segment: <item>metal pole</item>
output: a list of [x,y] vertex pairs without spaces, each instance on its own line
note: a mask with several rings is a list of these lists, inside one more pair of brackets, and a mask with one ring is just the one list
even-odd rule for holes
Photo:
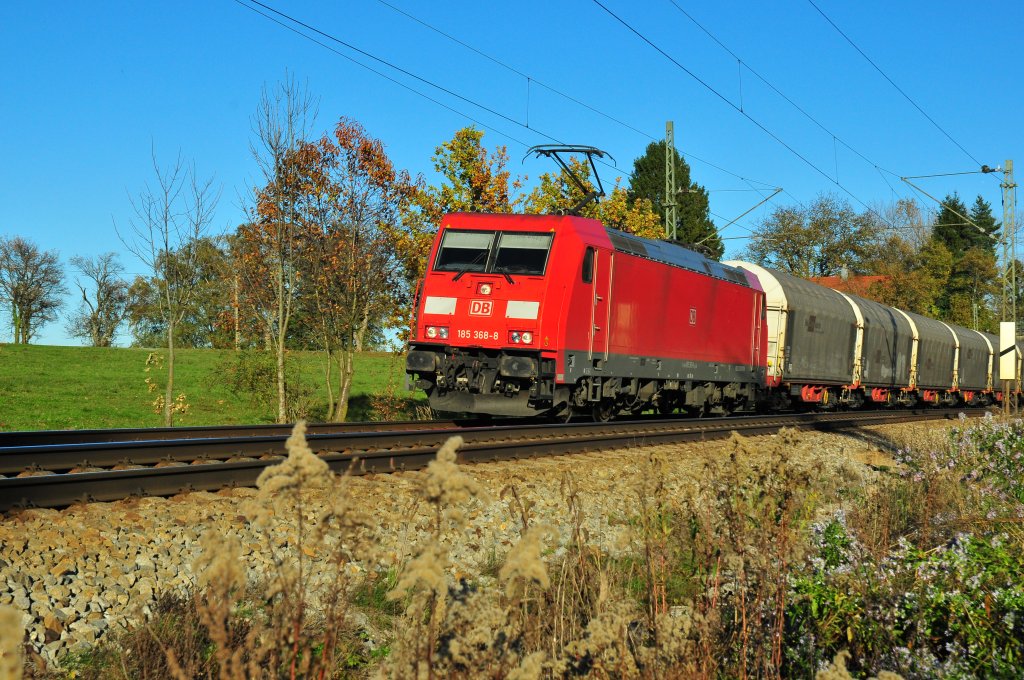
[[[1016,303],[1017,295],[1016,272],[1015,184],[1013,173],[1013,161],[1008,159],[1004,165],[1004,178],[1001,184],[1003,191],[1003,221],[1004,267],[1003,304],[1003,318],[1014,323],[1014,338],[1015,342],[1019,335]],[[1018,409],[1017,396],[1021,388],[1019,377],[1015,369],[1014,374],[1014,390],[1013,411],[1016,416]]]
[[665,211],[665,230],[666,238],[677,240],[677,229],[678,209],[676,197],[674,126],[672,121],[666,121],[665,158],[665,196],[663,204]]

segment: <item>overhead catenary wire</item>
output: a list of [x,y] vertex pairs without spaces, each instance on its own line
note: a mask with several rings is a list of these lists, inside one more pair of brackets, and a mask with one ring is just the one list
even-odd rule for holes
[[[337,37],[263,3],[258,0],[233,0],[237,3],[250,9],[255,9],[250,5],[255,5],[283,18],[330,41],[335,42],[365,57],[380,63],[422,83],[435,88],[453,97],[498,117],[506,121],[533,131],[537,134],[553,142],[561,143],[559,140],[535,128],[529,128],[523,123],[486,105],[458,93],[444,86],[416,74],[404,68],[371,53]],[[300,35],[311,39],[311,37],[296,31]],[[257,12],[265,17],[265,14]]]
[[599,0],[591,0],[599,7],[619,23],[677,67],[730,107],[746,118],[766,134],[823,177],[834,184],[863,207],[887,223],[886,219],[840,182],[807,158],[766,126],[680,62],[605,5]]
[[813,0],[806,0],[850,45],[888,82],[909,102],[937,129],[979,167],[983,164],[940,125],[912,98],[861,49]]
[[522,146],[528,148],[530,144],[479,120],[390,76],[365,64],[319,40],[302,32],[280,20],[240,0],[233,0],[237,4],[302,37],[374,74],[387,80],[455,114],[465,118],[482,127]]
[[[306,39],[428,100],[444,108],[527,148],[532,145],[494,127],[486,124],[471,116],[413,88],[404,83],[360,62],[317,39],[263,12],[258,8],[263,8],[294,23],[388,66],[396,70],[455,97],[489,112],[558,144],[565,144],[561,140],[535,128],[529,127],[525,124],[448,89],[367,52],[275,9],[257,0],[232,0],[238,4]],[[618,167],[613,164],[598,160],[603,165],[613,170],[620,171]],[[259,7],[252,7],[246,2],[251,2]]]
[[876,169],[885,169],[847,142],[797,103],[729,47],[713,33],[682,7],[674,0],[668,0],[672,5],[692,23],[696,26],[731,56],[744,68],[805,117],[827,134],[832,137],[834,142],[843,146]]
[[[492,126],[486,124],[473,117],[422,92],[346,54],[267,13],[270,12],[305,29],[348,48],[430,86],[495,115],[513,124],[528,130],[556,143],[565,143],[553,136],[479,103],[469,97],[460,94],[357,47],[326,32],[276,9],[258,0],[232,0],[236,3],[290,31],[401,87],[516,143],[525,147],[530,147],[528,143]],[[696,157],[691,154],[683,154],[717,169],[746,183],[753,190],[764,196],[767,191],[754,186],[754,182],[772,187],[770,183],[750,178],[728,170],[708,161]],[[602,165],[617,171],[621,171],[617,166],[598,160]],[[803,205],[797,198],[786,192],[792,198]],[[651,136],[641,132],[645,136],[653,140]],[[580,101],[581,105],[592,108]]]
[[[539,86],[551,92],[651,141],[657,142],[661,139],[599,109],[588,103],[538,79],[533,75],[528,74],[502,60],[479,49],[422,19],[384,0],[376,0],[381,4],[432,31],[518,76],[527,80],[528,84]],[[742,181],[748,181],[771,187],[776,183],[749,178],[689,152],[679,152],[685,158],[694,160]]]

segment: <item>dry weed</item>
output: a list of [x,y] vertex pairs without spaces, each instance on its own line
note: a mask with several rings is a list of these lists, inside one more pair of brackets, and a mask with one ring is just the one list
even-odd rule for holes
[[[375,554],[368,536],[372,523],[366,514],[351,507],[346,476],[336,477],[324,461],[314,454],[305,440],[305,423],[299,422],[285,444],[289,454],[282,463],[265,469],[257,481],[258,493],[254,501],[244,505],[247,520],[260,530],[271,567],[261,592],[254,599],[249,591],[240,549],[233,537],[208,532],[202,539],[203,552],[194,567],[201,589],[196,597],[196,609],[213,645],[212,651],[221,678],[296,677],[332,677],[346,646],[354,637],[348,618],[353,574],[352,561]],[[197,659],[179,659],[168,653],[169,664],[177,677],[194,677],[198,668]],[[330,501],[325,511],[310,502],[310,491],[328,488]]]
[[23,647],[25,631],[22,625],[22,613],[9,606],[0,606],[0,679],[21,680],[23,673],[24,662],[23,653]]
[[[850,674],[846,667],[846,661],[852,656],[848,651],[842,650],[836,654],[832,662],[829,666],[817,672],[815,676],[815,680],[854,680],[854,676]],[[877,677],[873,676],[867,680],[903,680],[902,675],[888,671],[880,671]]]

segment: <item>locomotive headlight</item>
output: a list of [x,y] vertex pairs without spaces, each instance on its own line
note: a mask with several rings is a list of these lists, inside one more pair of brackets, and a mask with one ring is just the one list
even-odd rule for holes
[[426,329],[426,336],[432,339],[437,337],[438,331],[436,327],[432,326],[428,326]]
[[533,340],[533,333],[529,331],[509,331],[509,339],[510,343],[519,344],[532,344]]
[[492,285],[489,283],[480,283],[478,287],[478,293],[482,295],[490,295],[492,291]]
[[438,330],[439,337],[442,339],[447,339],[449,336],[449,331],[448,327],[439,327]]

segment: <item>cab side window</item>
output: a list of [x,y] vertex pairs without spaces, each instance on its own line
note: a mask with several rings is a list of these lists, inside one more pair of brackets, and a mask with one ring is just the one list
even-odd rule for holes
[[582,281],[585,283],[591,283],[593,279],[595,252],[594,247],[587,247],[583,260],[582,273]]

